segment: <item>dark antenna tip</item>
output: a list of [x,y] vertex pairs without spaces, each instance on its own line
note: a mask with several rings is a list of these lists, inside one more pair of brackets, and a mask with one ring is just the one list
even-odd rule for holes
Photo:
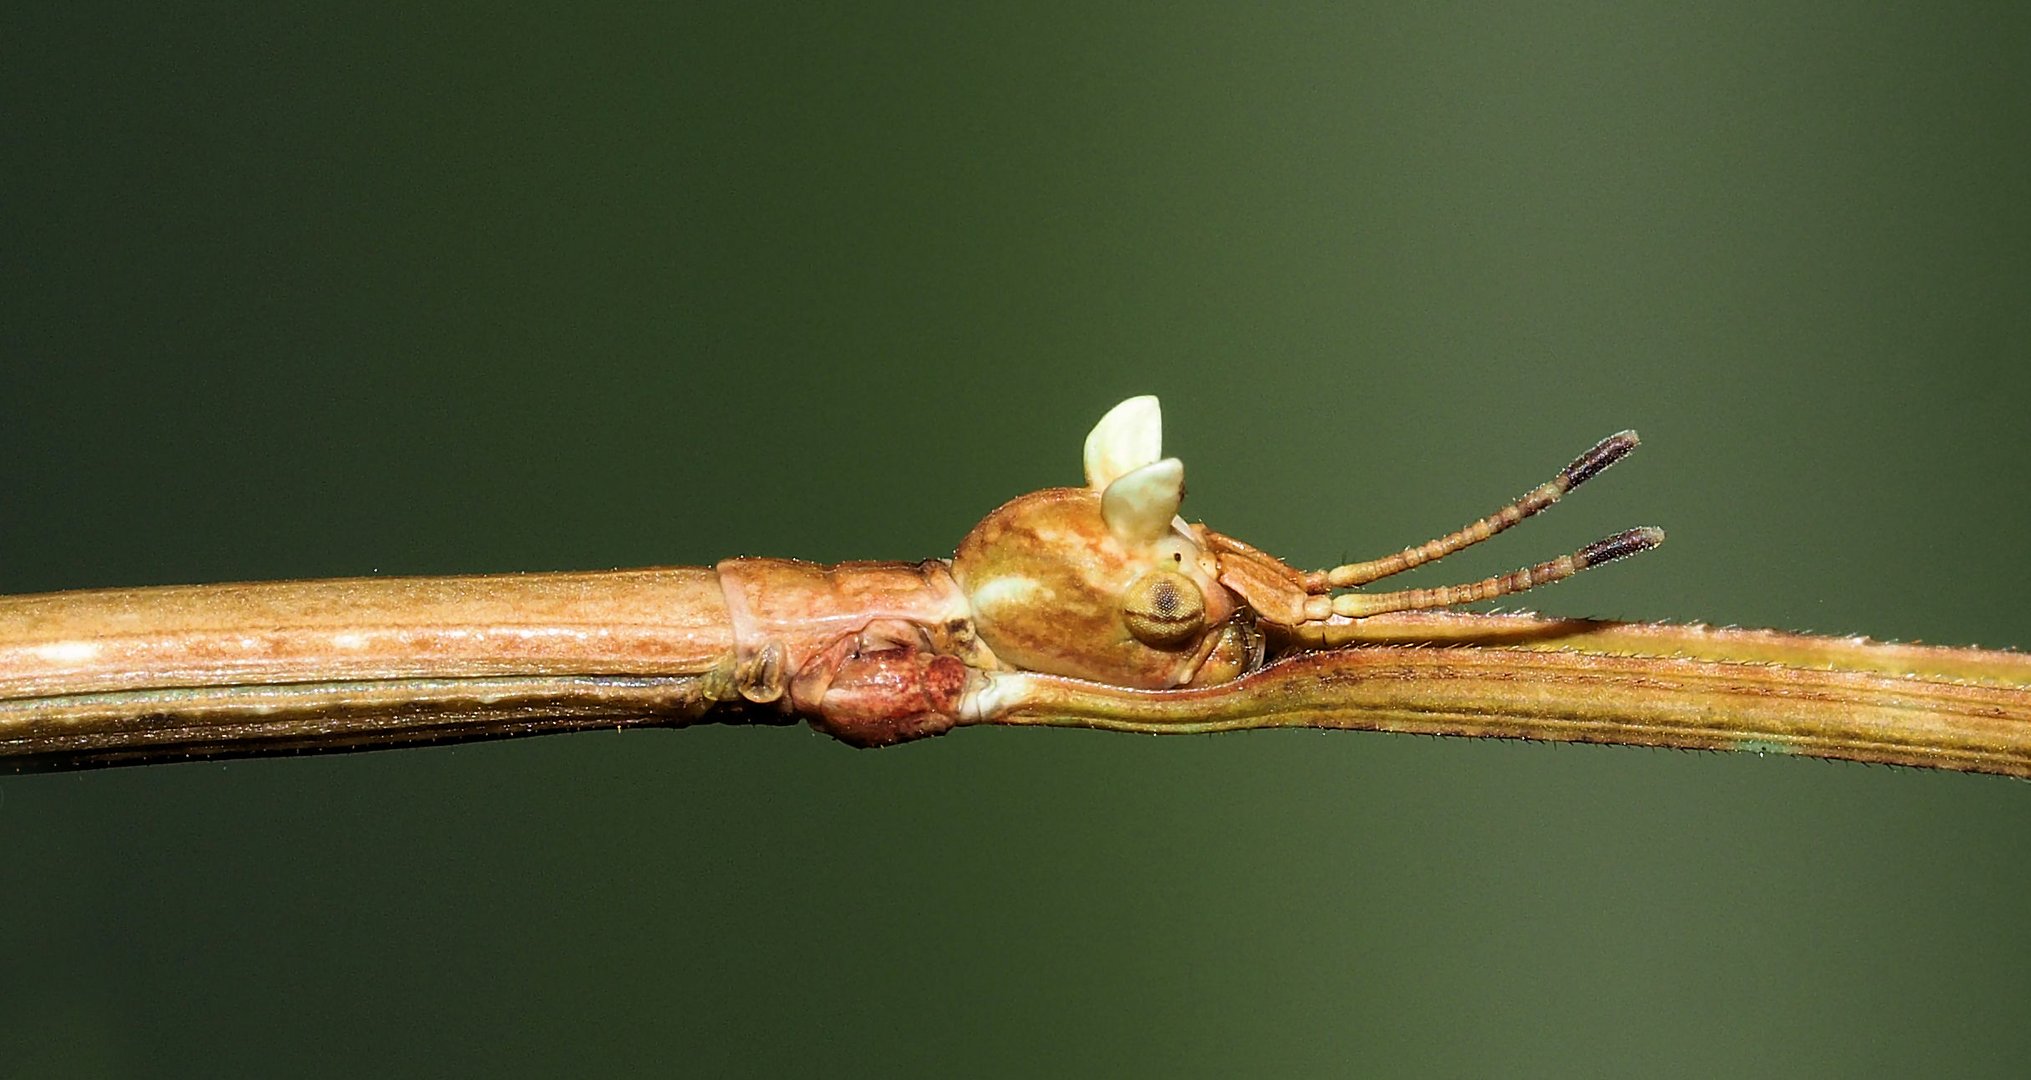
[[1634,430],[1626,430],[1605,438],[1591,449],[1572,462],[1561,474],[1568,490],[1588,480],[1626,456],[1640,445],[1640,438]]
[[1634,555],[1656,548],[1665,541],[1665,533],[1661,528],[1646,526],[1631,529],[1590,543],[1577,552],[1574,560],[1581,568],[1594,566]]

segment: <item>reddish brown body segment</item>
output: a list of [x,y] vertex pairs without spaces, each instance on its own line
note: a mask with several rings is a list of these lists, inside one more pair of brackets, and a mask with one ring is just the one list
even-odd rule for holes
[[875,746],[941,733],[955,724],[970,672],[997,667],[992,655],[975,639],[967,603],[945,562],[852,562],[829,566],[795,560],[744,558],[718,564],[734,636],[735,689],[747,700],[809,717],[815,727],[854,745]]
[[812,727],[851,745],[866,747],[885,746],[947,732],[959,721],[965,692],[972,681],[972,670],[956,657],[907,646],[854,653],[849,641],[842,641],[840,654],[824,664],[828,684],[810,711]]
[[977,651],[966,601],[942,560],[917,562],[851,562],[829,565],[779,558],[739,558],[722,561],[714,568],[725,592],[727,620],[739,659],[745,662],[774,644],[782,649],[788,672],[798,672],[840,638],[888,625],[906,625],[921,631],[936,650],[973,658]]

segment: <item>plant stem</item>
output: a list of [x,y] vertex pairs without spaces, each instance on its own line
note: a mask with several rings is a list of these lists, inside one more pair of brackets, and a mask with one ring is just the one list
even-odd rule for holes
[[1309,727],[1781,753],[2031,777],[2031,658],[2017,653],[1873,643],[1865,640],[1687,626],[1540,619],[1527,616],[1420,613],[1394,617],[1404,643],[1301,653],[1230,686],[1148,693],[1032,676],[1006,676],[997,691],[1006,708],[987,722],[1087,727],[1148,733],[1190,733],[1276,727]]

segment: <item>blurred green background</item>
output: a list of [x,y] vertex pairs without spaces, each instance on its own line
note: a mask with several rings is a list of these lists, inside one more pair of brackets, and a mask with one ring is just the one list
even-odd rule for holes
[[[1494,508],[1611,430],[1638,427],[1646,449],[1553,514],[1416,581],[1506,570],[1638,522],[1668,527],[1667,548],[1532,598],[1554,613],[1689,619],[2004,647],[2031,645],[2024,549],[2031,436],[2031,16],[2019,5],[1304,5],[686,7],[32,5],[0,19],[0,591],[230,579],[700,563],[743,552],[835,559],[940,555],[998,501],[1078,477],[1080,438],[1118,398],[1156,391],[1193,486],[1186,514],[1310,565],[1387,552]],[[975,730],[887,752],[852,752],[805,730],[698,727],[375,754],[0,779],[0,1075],[1166,1075],[2020,1075],[2031,1038],[2031,787],[2011,780],[1742,756],[1306,732],[1163,740],[1067,731]]]

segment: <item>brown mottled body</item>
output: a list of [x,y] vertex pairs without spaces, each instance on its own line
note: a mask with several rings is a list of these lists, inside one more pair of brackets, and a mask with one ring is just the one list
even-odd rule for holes
[[[1174,646],[1154,646],[1135,636],[1124,617],[1120,597],[1154,565],[1194,579],[1205,601],[1198,621],[1209,626],[1221,625],[1239,610],[1239,601],[1218,583],[1218,561],[1201,550],[1193,534],[1161,535],[1140,547],[1113,535],[1102,518],[1100,494],[1088,489],[1055,488],[1015,499],[990,514],[962,541],[954,560],[955,571],[996,651],[1021,667],[1130,686],[1158,689],[1187,684],[1219,643],[1215,635],[1196,634]],[[1059,556],[1068,547],[1085,553],[1076,562]]]

